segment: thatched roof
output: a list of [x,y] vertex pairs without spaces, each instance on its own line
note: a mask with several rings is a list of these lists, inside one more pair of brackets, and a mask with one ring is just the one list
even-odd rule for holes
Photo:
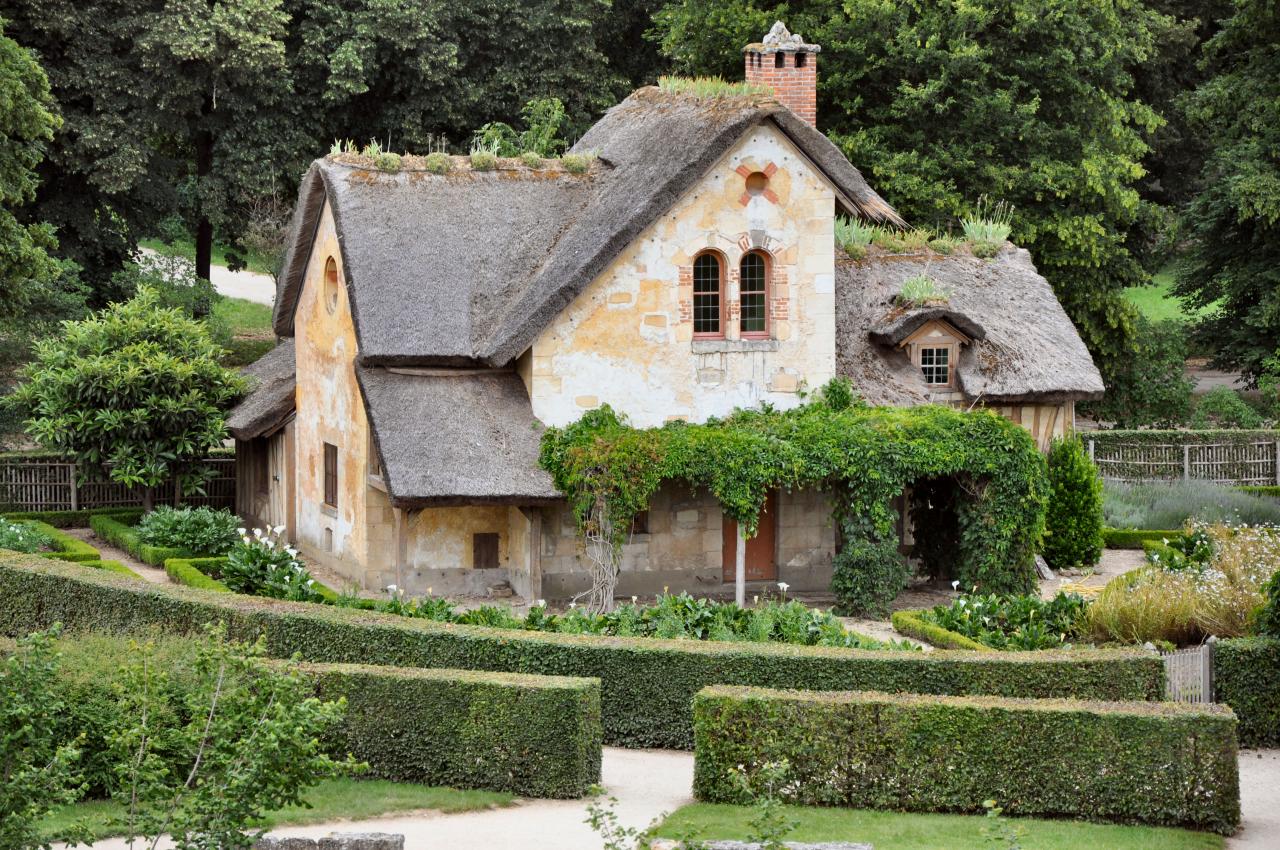
[[[1104,385],[1089,353],[1046,280],[1038,274],[1027,251],[1007,244],[995,258],[985,260],[966,255],[903,256],[874,253],[864,260],[838,259],[836,290],[837,373],[850,377],[867,400],[877,404],[910,405],[928,402],[930,390],[898,344],[931,319],[945,320],[974,341],[962,348],[956,373],[959,388],[968,399],[990,402],[1083,400],[1099,397]],[[903,281],[919,274],[933,278],[948,295],[947,304],[908,308],[894,303]]]
[[554,502],[560,497],[549,476],[538,464],[541,430],[533,415],[524,385],[515,372],[435,369],[395,369],[361,366],[356,370],[382,466],[384,483],[393,504],[404,509],[469,504],[507,504],[530,505]]
[[293,339],[283,339],[273,349],[253,363],[243,368],[240,372],[250,378],[250,393],[229,412],[226,422],[229,431],[237,440],[248,440],[267,435],[276,430],[295,410],[295,348]]
[[274,325],[278,334],[289,336],[315,229],[326,199],[332,206],[363,365],[508,365],[615,258],[701,178],[749,130],[765,121],[776,125],[834,184],[841,205],[866,218],[898,224],[901,220],[827,138],[771,98],[760,96],[709,98],[645,88],[609,111],[574,147],[598,156],[586,174],[508,164],[487,173],[458,168],[442,176],[415,169],[392,174],[333,158],[317,161],[304,178],[277,295]]

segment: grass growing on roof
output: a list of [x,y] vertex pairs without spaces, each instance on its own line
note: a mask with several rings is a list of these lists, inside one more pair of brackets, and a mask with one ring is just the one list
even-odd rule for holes
[[722,98],[772,94],[772,89],[762,85],[739,81],[729,81],[717,76],[684,77],[678,76],[660,76],[658,82],[658,87],[664,91],[677,94],[689,94],[700,97],[713,98]]
[[[511,793],[453,789],[387,781],[342,778],[326,780],[306,793],[305,798],[312,807],[291,806],[267,814],[259,824],[264,827],[295,826],[345,820],[358,820],[428,810],[450,814],[510,806],[515,800]],[[85,821],[94,840],[123,835],[117,824],[125,814],[123,806],[112,800],[90,800],[67,806],[51,814],[43,824],[43,831],[48,835],[62,834],[75,823]]]
[[932,278],[925,274],[919,274],[908,278],[902,282],[898,296],[899,303],[915,307],[949,302],[949,293]]
[[846,252],[852,259],[860,259],[866,256],[867,248],[871,243],[875,231],[875,227],[857,219],[843,216],[838,216],[835,221],[835,240],[838,246]]
[[[877,850],[984,850],[992,846],[987,834],[993,823],[982,815],[911,814],[894,812],[786,806],[782,809],[788,819],[796,822],[796,829],[786,837],[789,841],[818,843],[842,841],[871,843]],[[1064,850],[1068,848],[1106,848],[1110,850],[1222,850],[1225,840],[1219,835],[1171,828],[1109,825],[1069,821],[1020,818],[1006,821],[1022,832],[1020,846],[1027,850]],[[717,804],[689,804],[675,811],[657,828],[656,836],[670,838],[692,836],[701,840],[746,840],[751,830],[752,807]]]

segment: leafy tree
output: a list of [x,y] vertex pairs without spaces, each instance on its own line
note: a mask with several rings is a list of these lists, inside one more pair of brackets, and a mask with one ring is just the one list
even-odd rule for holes
[[1216,366],[1240,370],[1253,382],[1265,370],[1265,361],[1280,348],[1280,50],[1280,7],[1261,0],[1237,0],[1219,32],[1207,43],[1205,61],[1213,75],[1190,95],[1187,109],[1210,149],[1201,178],[1202,189],[1185,213],[1189,249],[1179,269],[1175,291],[1192,308],[1214,307],[1209,314],[1195,322],[1192,337],[1214,351]]
[[1079,412],[1101,421],[1113,423],[1117,428],[1159,427],[1176,427],[1185,422],[1190,412],[1194,384],[1185,374],[1185,364],[1188,354],[1185,324],[1177,319],[1154,322],[1140,316],[1136,325],[1136,355],[1113,366],[1106,378],[1107,388],[1103,400],[1080,405]]
[[565,115],[563,104],[558,98],[534,98],[521,110],[527,127],[524,131],[518,132],[506,122],[491,122],[476,130],[471,146],[475,150],[487,150],[504,157],[513,157],[527,152],[543,157],[554,156],[566,149],[566,142],[557,136]]
[[1226,428],[1248,429],[1261,427],[1263,423],[1262,416],[1245,402],[1237,392],[1230,387],[1220,386],[1212,389],[1198,400],[1190,423],[1192,428],[1199,430]]
[[[266,660],[265,637],[250,645],[227,641],[225,626],[210,626],[193,663],[178,722],[163,723],[176,715],[166,712],[164,678],[144,647],[135,663],[125,670],[121,706],[127,725],[112,736],[111,745],[118,759],[119,799],[125,806],[125,832],[153,841],[168,833],[179,850],[249,850],[265,830],[254,827],[268,811],[303,803],[303,793],[326,777],[354,772],[354,762],[335,762],[325,753],[320,739],[345,713],[345,701],[320,701],[295,663],[279,668]],[[176,770],[172,752],[180,754]]]
[[225,438],[224,410],[246,388],[243,377],[217,364],[218,351],[204,326],[178,310],[160,307],[158,294],[145,288],[131,301],[114,305],[87,320],[65,323],[61,334],[41,341],[36,347],[35,359],[22,370],[23,381],[8,399],[26,420],[27,433],[43,447],[77,459],[85,472],[103,469],[112,481],[145,487],[145,507],[152,507],[155,488],[177,476],[187,489],[199,488],[208,472],[199,461]]
[[755,0],[672,0],[655,16],[655,29],[664,50],[681,71],[740,76],[742,45],[758,40],[776,18],[824,48],[819,61],[819,123],[897,209],[916,224],[945,226],[974,211],[983,195],[1015,205],[1013,239],[1030,249],[1107,376],[1130,356],[1135,310],[1122,298],[1121,289],[1148,280],[1128,242],[1146,210],[1136,188],[1149,136],[1162,122],[1154,111],[1135,96],[1134,71],[1155,56],[1154,31],[1162,31],[1169,21],[1138,0],[1079,3],[1074,0],[945,0],[937,3],[885,3],[880,0],[816,0],[802,3]]
[[[60,728],[48,719],[62,711],[63,705],[53,686],[60,660],[53,644],[61,628],[56,625],[47,632],[37,632],[19,640],[17,651],[4,660],[0,670],[0,846],[17,850],[46,850],[52,845],[42,837],[42,819],[56,808],[77,801],[82,790],[76,771],[80,757],[79,742],[59,740]],[[75,835],[59,836],[71,840],[84,838],[82,829],[76,828]]]
[[1072,568],[1096,564],[1103,548],[1103,485],[1097,469],[1078,437],[1071,437],[1053,442],[1048,457],[1050,491],[1046,516],[1046,531],[1043,554],[1049,565],[1056,568]]

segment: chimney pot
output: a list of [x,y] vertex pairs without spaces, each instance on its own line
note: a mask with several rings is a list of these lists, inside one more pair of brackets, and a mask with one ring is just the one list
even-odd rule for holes
[[747,45],[744,49],[746,81],[771,89],[778,101],[790,109],[798,116],[816,127],[816,105],[817,55],[821,49],[818,45],[806,43],[799,34],[792,34],[782,21],[777,21],[761,42]]

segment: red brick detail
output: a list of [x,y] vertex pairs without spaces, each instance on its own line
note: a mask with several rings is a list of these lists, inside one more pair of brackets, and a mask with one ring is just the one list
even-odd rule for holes
[[763,171],[766,177],[772,177],[774,173],[776,173],[778,169],[775,163],[769,162],[765,167]]
[[739,175],[745,178],[746,177],[753,173],[751,169],[744,164],[740,164],[735,170]]
[[772,189],[766,188],[762,194],[767,200],[774,204],[777,204],[779,200],[778,196],[774,193]]
[[766,86],[772,89],[776,98],[805,121],[816,126],[816,86],[818,53],[807,53],[803,67],[795,67],[796,51],[782,51],[783,67],[775,67],[775,57],[780,54],[747,50],[745,54],[745,76],[747,82]]
[[692,266],[681,266],[678,270],[678,323],[692,323],[692,296],[693,283],[692,274]]
[[740,205],[744,206],[748,205],[751,199],[751,195],[747,192],[744,191],[740,197],[739,200]]

